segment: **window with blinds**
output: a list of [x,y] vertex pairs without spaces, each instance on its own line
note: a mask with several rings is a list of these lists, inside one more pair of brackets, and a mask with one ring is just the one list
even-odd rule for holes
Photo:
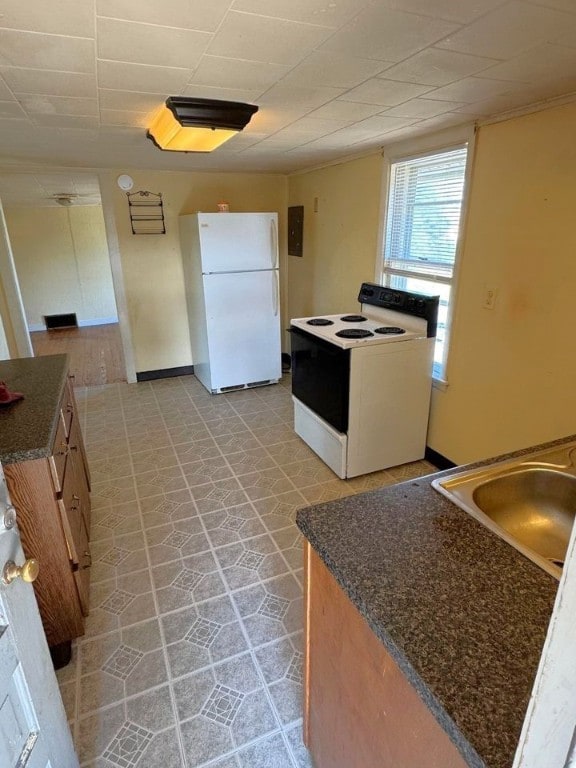
[[394,162],[390,165],[390,178],[383,253],[383,276],[385,284],[405,290],[440,296],[439,320],[434,365],[434,378],[443,379],[446,362],[450,297],[456,257],[466,170],[467,150],[466,146],[420,157]]

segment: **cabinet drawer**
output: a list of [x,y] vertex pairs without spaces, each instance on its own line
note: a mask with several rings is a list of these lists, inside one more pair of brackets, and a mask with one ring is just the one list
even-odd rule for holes
[[53,446],[53,453],[49,460],[55,488],[57,493],[62,493],[68,453],[68,449],[67,428],[62,412],[60,412],[57,430]]
[[71,568],[73,574],[83,615],[88,615],[89,596],[89,571],[91,564],[91,557],[89,548],[88,535],[79,497],[74,493],[70,483],[65,480],[62,499],[58,500]]

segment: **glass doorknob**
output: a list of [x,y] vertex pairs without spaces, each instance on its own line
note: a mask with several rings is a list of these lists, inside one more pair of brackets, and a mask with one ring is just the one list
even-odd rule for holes
[[37,560],[33,559],[27,559],[20,567],[13,561],[8,561],[5,565],[2,574],[2,579],[4,583],[9,584],[16,579],[20,578],[27,583],[31,583],[35,581],[39,572],[39,564]]

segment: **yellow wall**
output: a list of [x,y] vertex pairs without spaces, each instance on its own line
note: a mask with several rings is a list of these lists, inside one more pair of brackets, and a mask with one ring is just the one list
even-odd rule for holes
[[[522,447],[576,432],[576,410],[573,406],[576,387],[576,358],[573,334],[576,287],[576,231],[574,224],[576,205],[576,154],[574,140],[576,104],[569,104],[481,128],[478,135],[470,203],[448,372],[449,389],[434,395],[429,442],[436,450],[460,463]],[[496,287],[498,292],[495,309],[487,310],[482,307],[484,285]]]
[[101,206],[42,207],[38,208],[5,206],[5,216],[29,327],[37,330],[44,327],[43,315],[76,313],[79,324],[90,324],[116,320],[116,309]]
[[[304,205],[304,221],[303,257],[288,256],[289,301],[288,305],[290,317],[304,317],[313,314],[328,314],[355,308],[360,282],[374,279],[375,259],[378,237],[378,224],[382,161],[379,154],[291,177],[289,181],[289,205]],[[317,199],[317,213],[313,210]]]
[[[575,104],[570,104],[484,127],[478,131],[465,242],[463,250],[448,370],[449,388],[445,391],[434,390],[428,445],[454,462],[463,463],[576,432],[576,409],[572,407],[576,385],[576,358],[572,336],[576,279],[576,229],[573,225],[576,197]],[[375,155],[367,158],[289,178],[289,204],[306,204],[305,258],[289,257],[290,309],[293,316],[352,310],[360,280],[374,278],[380,213],[379,209],[381,158]],[[481,307],[485,284],[499,290],[494,310]],[[314,196],[319,196],[319,218],[317,223],[311,207]]]
[[101,178],[104,193],[110,196],[113,203],[135,361],[136,372],[182,367],[192,363],[186,309],[183,273],[178,230],[178,216],[185,213],[217,211],[217,202],[225,200],[233,212],[276,211],[279,215],[279,227],[282,315],[285,323],[286,311],[285,267],[286,257],[286,177],[282,175],[152,172],[127,170],[134,180],[133,191],[144,190],[162,193],[166,226],[166,235],[133,235],[131,231],[127,197],[116,185],[117,174],[104,174]]

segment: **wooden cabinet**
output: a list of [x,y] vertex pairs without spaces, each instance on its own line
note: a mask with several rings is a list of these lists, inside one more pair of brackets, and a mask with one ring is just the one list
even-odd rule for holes
[[34,587],[48,644],[52,646],[67,642],[84,633],[84,617],[88,614],[89,576],[91,563],[88,539],[90,520],[90,478],[71,380],[67,380],[58,409],[58,424],[51,457],[6,464],[4,470],[10,496],[16,509],[22,544],[26,557],[38,559],[41,568]]
[[423,768],[465,768],[466,762],[359,612],[353,605],[310,545],[305,543],[306,601],[304,740],[312,755],[316,768]]

